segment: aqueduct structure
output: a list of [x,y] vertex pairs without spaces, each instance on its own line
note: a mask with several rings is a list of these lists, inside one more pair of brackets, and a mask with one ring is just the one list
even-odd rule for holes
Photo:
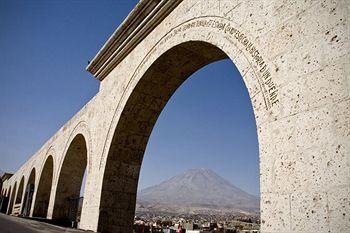
[[[113,34],[86,68],[101,82],[99,92],[25,163],[13,176],[4,183],[1,195],[8,198],[7,213],[11,213],[17,205],[21,212],[31,216],[52,219],[67,219],[67,199],[78,196],[85,168],[87,174],[81,218],[79,227],[93,231],[126,233],[132,231],[138,180],[144,152],[150,134],[159,114],[175,90],[194,72],[207,64],[222,59],[231,59],[241,73],[252,101],[258,131],[260,162],[261,214],[261,232],[268,233],[350,232],[350,93],[349,0],[307,0],[303,1],[249,0],[142,0]],[[28,186],[33,192],[28,194]]]

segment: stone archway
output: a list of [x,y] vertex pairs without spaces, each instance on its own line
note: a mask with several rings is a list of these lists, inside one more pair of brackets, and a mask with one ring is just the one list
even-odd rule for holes
[[25,216],[29,216],[31,211],[33,198],[35,187],[36,172],[35,168],[33,168],[28,179],[25,190],[22,208],[22,215]]
[[33,217],[37,217],[46,218],[48,209],[51,191],[52,187],[53,173],[54,164],[53,163],[53,158],[50,154],[46,159],[43,167],[41,173],[39,181],[35,198],[34,202],[33,213]]
[[1,207],[0,211],[1,213],[5,213],[6,214],[9,203],[10,196],[11,190],[12,187],[7,187],[9,188],[4,188],[1,200],[0,208]]
[[[202,67],[212,62],[223,59],[229,58],[224,52],[215,46],[206,42],[194,41],[182,43],[173,47],[158,58],[146,72],[136,86],[127,101],[120,118],[113,138],[106,165],[102,190],[102,195],[100,207],[101,211],[99,222],[99,231],[104,232],[131,232],[133,222],[136,200],[137,187],[140,169],[145,149],[150,135],[154,125],[158,117],[168,100],[180,85],[193,73]],[[123,215],[119,215],[118,212],[123,212]]]
[[15,196],[17,187],[17,182],[16,182],[11,190],[11,187],[10,190],[10,198],[8,207],[7,214],[12,214],[13,206],[16,195]]
[[19,184],[16,196],[15,203],[14,203],[15,205],[20,204],[22,204],[22,200],[24,191],[24,185],[25,179],[24,175],[21,179],[20,183]]
[[80,193],[81,185],[82,187],[83,176],[87,166],[88,156],[87,150],[87,146],[85,138],[82,134],[77,134],[71,142],[69,146],[60,169],[59,174],[54,203],[52,218],[53,219],[60,222],[62,224],[70,224],[76,220],[78,209]]

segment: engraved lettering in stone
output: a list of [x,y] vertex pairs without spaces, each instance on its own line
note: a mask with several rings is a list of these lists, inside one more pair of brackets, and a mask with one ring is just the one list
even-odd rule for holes
[[[185,31],[195,27],[209,27],[217,29],[224,32],[224,33],[237,40],[245,49],[250,55],[252,59],[258,67],[259,73],[260,73],[261,81],[265,87],[265,94],[268,98],[267,108],[268,108],[279,103],[278,96],[278,91],[275,83],[273,82],[269,68],[263,57],[258,50],[245,34],[238,29],[233,26],[229,23],[224,23],[219,20],[213,19],[202,19],[204,18],[189,22],[183,25],[179,28],[174,30],[173,33],[170,33],[169,38],[177,34],[177,33],[181,31]],[[168,38],[165,38],[166,41]]]
[[264,65],[260,70],[261,74],[262,73],[266,70],[267,66],[265,63]]

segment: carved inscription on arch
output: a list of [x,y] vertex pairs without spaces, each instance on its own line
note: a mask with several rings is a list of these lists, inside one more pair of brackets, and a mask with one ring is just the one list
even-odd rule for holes
[[216,29],[223,32],[231,38],[235,40],[245,52],[249,54],[250,62],[256,64],[256,69],[259,77],[257,77],[265,99],[266,107],[268,109],[279,104],[279,99],[277,86],[273,80],[271,74],[268,64],[259,50],[254,44],[248,37],[247,35],[235,27],[231,22],[226,19],[221,18],[217,17],[202,17],[193,19],[182,24],[175,28],[171,31],[162,39],[161,44],[167,42],[170,38],[175,36],[178,34],[194,28],[207,27]]

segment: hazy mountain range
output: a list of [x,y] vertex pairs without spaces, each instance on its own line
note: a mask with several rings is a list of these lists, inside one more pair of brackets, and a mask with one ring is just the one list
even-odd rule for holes
[[194,214],[211,212],[214,210],[219,213],[259,213],[259,198],[244,191],[235,186],[211,170],[202,168],[189,170],[179,175],[173,177],[159,184],[142,190],[138,193],[137,208],[136,212],[155,211],[182,213],[190,213]]

